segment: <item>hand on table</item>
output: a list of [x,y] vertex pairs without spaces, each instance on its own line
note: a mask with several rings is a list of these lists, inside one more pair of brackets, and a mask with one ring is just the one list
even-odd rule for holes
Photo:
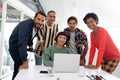
[[28,61],[24,61],[22,65],[20,65],[19,70],[22,69],[28,69],[29,68]]
[[84,66],[85,62],[84,58],[82,56],[80,59],[80,66]]
[[86,65],[83,67],[90,69],[98,69],[100,67],[93,65],[92,65],[88,64],[90,65]]

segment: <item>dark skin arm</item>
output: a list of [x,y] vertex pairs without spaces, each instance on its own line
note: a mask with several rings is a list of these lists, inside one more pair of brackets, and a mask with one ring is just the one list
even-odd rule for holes
[[90,69],[98,69],[100,67],[98,66],[97,66],[89,64],[90,65],[86,65],[83,67]]
[[84,48],[83,55],[81,55],[80,62],[80,66],[83,66],[85,62],[84,60],[88,50],[88,44],[87,42],[84,46]]
[[44,48],[44,41],[40,43],[42,52],[43,54],[45,50]]

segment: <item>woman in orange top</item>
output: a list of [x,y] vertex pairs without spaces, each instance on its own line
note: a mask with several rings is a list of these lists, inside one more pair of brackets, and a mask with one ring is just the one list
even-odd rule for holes
[[[114,71],[118,64],[120,60],[120,55],[119,51],[113,42],[113,41],[110,36],[108,32],[103,28],[99,26],[97,26],[98,22],[98,18],[96,14],[94,13],[89,13],[84,17],[83,21],[84,19],[84,22],[88,27],[89,28],[94,31],[92,31],[90,36],[91,38],[91,44],[90,53],[89,60],[89,64],[84,67],[91,69],[95,69],[99,68],[100,65],[102,69],[103,70],[111,74]],[[97,61],[96,65],[92,65],[93,60],[95,53],[97,47],[98,51]]]

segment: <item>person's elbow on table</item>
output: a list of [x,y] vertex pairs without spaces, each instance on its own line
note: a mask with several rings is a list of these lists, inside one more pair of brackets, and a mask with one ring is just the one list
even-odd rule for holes
[[85,68],[92,69],[98,69],[99,67],[99,66],[88,64],[90,65],[84,65]]

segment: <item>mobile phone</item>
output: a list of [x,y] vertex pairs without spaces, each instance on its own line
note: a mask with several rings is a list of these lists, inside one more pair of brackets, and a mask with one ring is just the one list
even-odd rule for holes
[[48,74],[47,73],[49,72],[47,71],[40,71],[40,73]]

